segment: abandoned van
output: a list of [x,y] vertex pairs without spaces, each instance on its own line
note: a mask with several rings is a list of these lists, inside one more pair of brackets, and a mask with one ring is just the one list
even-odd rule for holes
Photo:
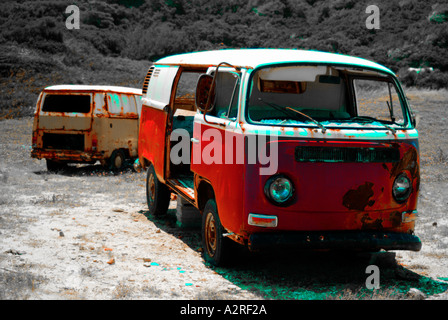
[[103,86],[65,85],[46,87],[39,96],[34,117],[31,156],[38,159],[46,159],[47,169],[51,171],[59,170],[69,163],[94,163],[99,160],[102,165],[111,169],[121,169],[127,159],[137,158],[139,116],[141,111],[141,89],[136,89],[124,87]]
[[292,249],[377,251],[381,249],[420,251],[422,241],[414,234],[420,178],[418,133],[415,119],[398,80],[392,71],[376,63],[355,57],[312,51],[273,49],[230,49],[169,56],[155,62],[149,70],[144,82],[139,137],[139,161],[147,172],[146,190],[149,212],[156,215],[166,213],[171,193],[175,193],[196,207],[202,215],[203,250],[205,259],[216,265],[225,263],[231,255],[234,242],[255,250],[281,246]]

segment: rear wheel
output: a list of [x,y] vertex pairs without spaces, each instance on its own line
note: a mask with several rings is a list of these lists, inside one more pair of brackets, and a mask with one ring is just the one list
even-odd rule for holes
[[232,240],[229,239],[223,236],[224,232],[224,229],[221,224],[218,214],[216,203],[214,199],[207,200],[202,217],[202,239],[204,258],[206,261],[216,266],[221,266],[229,263],[229,253],[231,250]]
[[170,192],[167,186],[160,182],[157,177],[152,163],[148,168],[147,172],[146,185],[146,194],[148,207],[150,214],[158,216],[166,214],[167,212],[170,201]]
[[125,154],[123,150],[119,149],[120,150],[114,150],[109,160],[109,168],[112,170],[122,170],[124,167],[126,158]]

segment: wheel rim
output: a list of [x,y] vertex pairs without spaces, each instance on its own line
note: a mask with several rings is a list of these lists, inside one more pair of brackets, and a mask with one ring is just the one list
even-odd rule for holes
[[208,253],[209,252],[210,256],[214,256],[217,246],[217,237],[216,222],[214,218],[212,213],[208,213],[206,220],[205,229],[205,237],[207,249]]
[[148,194],[148,201],[151,205],[154,201],[155,197],[155,183],[154,176],[155,175],[151,174],[150,175],[148,178],[147,188]]

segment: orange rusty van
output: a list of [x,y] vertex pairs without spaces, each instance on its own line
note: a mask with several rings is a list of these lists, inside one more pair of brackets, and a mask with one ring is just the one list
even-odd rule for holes
[[418,133],[416,129],[416,120],[395,74],[386,67],[361,58],[315,51],[272,49],[234,49],[182,54],[159,59],[149,70],[144,83],[139,139],[139,161],[147,171],[147,200],[150,214],[163,214],[167,210],[170,193],[175,193],[199,209],[202,217],[203,256],[212,263],[220,264],[231,258],[233,242],[247,246],[252,250],[283,246],[291,249],[348,250],[374,251],[379,250],[420,250],[422,241],[414,234],[420,180]]
[[92,164],[99,160],[103,166],[112,169],[121,169],[127,159],[131,160],[137,158],[139,117],[141,110],[141,90],[132,88],[111,86],[61,85],[46,87],[41,93],[38,99],[34,116],[31,157],[39,159],[46,159],[47,169],[51,171],[59,170],[69,163],[87,163]]

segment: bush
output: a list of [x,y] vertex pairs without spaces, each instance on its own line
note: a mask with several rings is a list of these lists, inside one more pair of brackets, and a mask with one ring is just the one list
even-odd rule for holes
[[448,73],[444,73],[440,71],[437,70],[433,72],[427,72],[418,74],[415,81],[415,86],[417,87],[435,89],[444,89],[448,88]]
[[440,89],[444,89],[448,88],[448,72],[441,72],[440,70],[436,70],[432,72],[428,71],[425,71],[417,73],[416,71],[410,71],[407,69],[401,69],[399,73],[399,78],[403,85],[410,87],[415,87],[433,89],[437,90]]

